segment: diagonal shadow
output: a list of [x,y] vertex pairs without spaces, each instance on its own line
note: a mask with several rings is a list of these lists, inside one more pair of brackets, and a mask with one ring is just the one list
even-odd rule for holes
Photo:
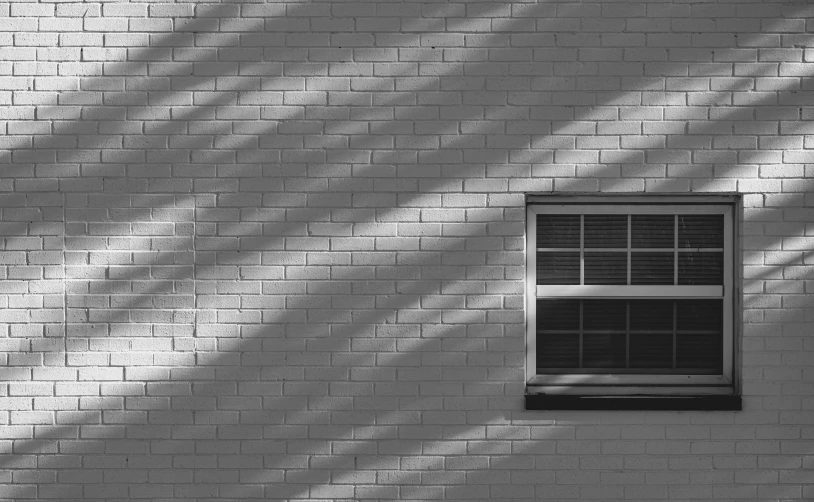
[[[436,180],[430,179],[428,183],[425,183],[425,185],[430,192],[433,188],[437,190],[442,190],[443,186],[440,182]],[[372,319],[370,319],[372,326],[378,323],[371,321],[375,321],[375,317]],[[710,177],[708,176],[699,176],[700,179],[707,179]],[[402,305],[396,304],[397,308],[399,307],[403,308],[404,307],[403,303]],[[437,168],[436,171],[438,172],[442,172],[442,168]],[[503,220],[500,219],[496,219],[495,222]],[[423,264],[420,266],[427,266],[427,264]],[[425,291],[432,291],[430,290],[422,290]],[[396,319],[395,317],[390,319]],[[319,216],[314,216],[317,218]],[[388,319],[385,319],[385,323],[386,321]],[[315,221],[319,221],[318,219]],[[423,181],[425,180],[420,180]],[[415,195],[410,195],[413,196]],[[393,309],[396,310],[398,309]]]

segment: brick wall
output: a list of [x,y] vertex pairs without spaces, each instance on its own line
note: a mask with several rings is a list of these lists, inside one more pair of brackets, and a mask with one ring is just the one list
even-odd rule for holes
[[[70,2],[0,3],[0,243],[0,468],[0,499],[207,501],[265,499],[358,500],[541,500],[809,500],[814,499],[814,281],[814,83],[814,7],[805,1],[497,2]],[[524,412],[524,193],[557,192],[743,192],[743,412]]]

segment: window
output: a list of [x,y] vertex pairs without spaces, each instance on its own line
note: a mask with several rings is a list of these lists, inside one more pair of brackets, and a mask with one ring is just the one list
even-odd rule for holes
[[736,382],[736,313],[738,256],[736,252],[737,196],[593,197],[532,196],[527,201],[527,409],[741,409]]

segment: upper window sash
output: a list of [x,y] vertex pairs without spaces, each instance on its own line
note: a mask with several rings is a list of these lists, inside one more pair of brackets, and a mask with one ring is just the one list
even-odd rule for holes
[[[580,233],[580,246],[576,248],[536,248],[536,226],[533,221],[537,215],[548,214],[565,214],[574,215],[597,214],[615,214],[626,215],[649,214],[680,215],[724,214],[724,248],[658,248],[653,251],[675,253],[676,281],[678,272],[678,255],[689,252],[721,252],[723,256],[724,268],[731,265],[731,239],[727,239],[727,233],[731,227],[729,221],[731,206],[722,204],[684,205],[616,204],[539,204],[528,206],[530,211],[528,253],[529,275],[528,279],[535,289],[528,291],[534,297],[540,298],[607,297],[619,297],[640,298],[647,297],[670,298],[723,298],[728,285],[732,279],[725,272],[722,285],[606,285],[564,284],[536,285],[536,253],[550,251],[580,252],[580,266],[584,268],[583,253],[615,251],[626,252],[648,252],[647,248],[618,248],[585,248],[582,231]],[[579,282],[583,281],[582,270]],[[676,234],[679,227],[675,227]]]

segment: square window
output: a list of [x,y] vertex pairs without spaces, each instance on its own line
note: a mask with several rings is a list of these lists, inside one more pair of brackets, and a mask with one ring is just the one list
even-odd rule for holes
[[[684,409],[739,409],[736,360],[737,250],[736,216],[739,198],[735,195],[659,196],[530,197],[527,206],[527,407],[534,409],[582,409],[588,399],[612,408],[607,398],[626,399],[624,409]],[[657,400],[663,408],[648,407]],[[579,406],[566,406],[581,399]]]

